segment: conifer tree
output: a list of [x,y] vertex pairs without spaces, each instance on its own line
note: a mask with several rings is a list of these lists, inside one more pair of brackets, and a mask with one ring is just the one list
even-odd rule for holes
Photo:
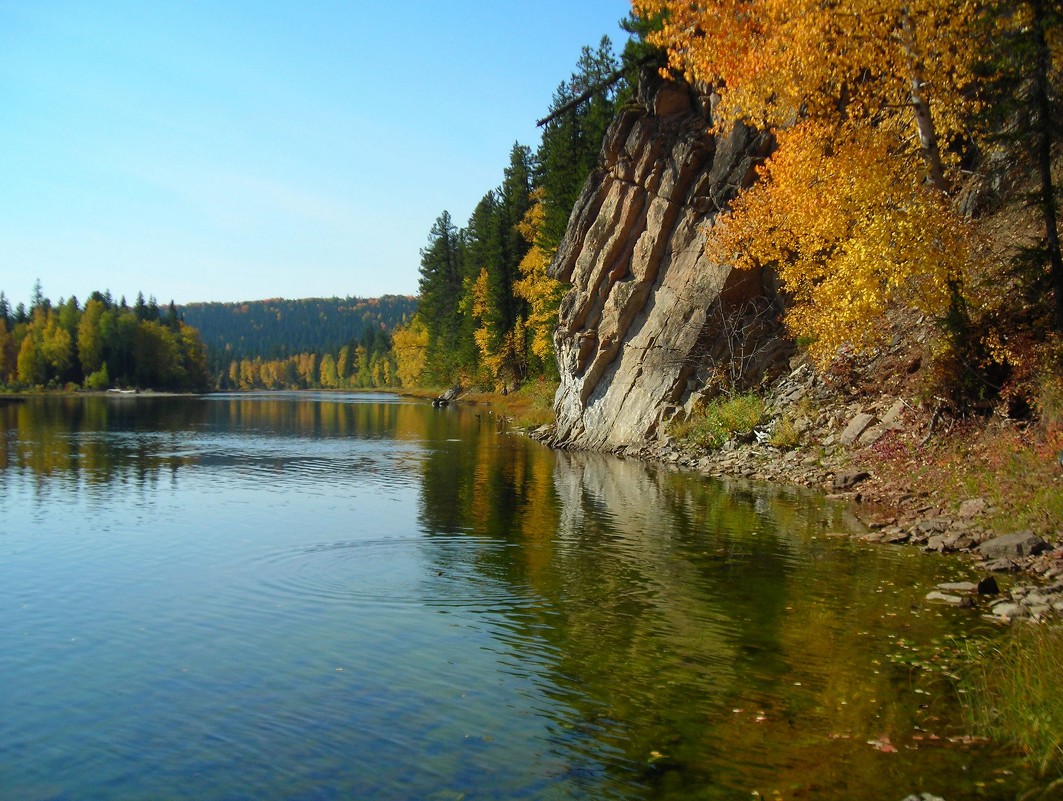
[[596,50],[584,45],[576,69],[555,91],[536,157],[538,168],[537,185],[543,189],[545,217],[541,233],[541,244],[548,251],[556,248],[565,233],[569,216],[588,174],[596,165],[606,131],[614,116],[618,88],[615,83],[603,86],[584,102],[563,113],[553,115],[592,88],[601,84],[618,70],[619,63],[613,53],[610,38],[603,36]]
[[427,246],[422,249],[419,286],[420,302],[419,314],[430,335],[430,348],[428,360],[429,379],[446,382],[463,364],[462,353],[467,350],[462,341],[462,318],[460,305],[464,290],[464,277],[462,269],[461,246],[457,231],[448,212],[444,210],[431,229]]

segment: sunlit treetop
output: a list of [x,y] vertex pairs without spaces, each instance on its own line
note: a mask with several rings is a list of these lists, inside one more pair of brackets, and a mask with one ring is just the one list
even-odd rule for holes
[[963,91],[972,81],[975,55],[968,34],[978,6],[968,0],[719,0],[692,3],[679,0],[633,0],[636,14],[662,18],[661,30],[648,34],[652,42],[668,51],[670,68],[718,92],[717,120],[725,125],[739,118],[761,127],[774,128],[791,125],[798,117],[827,120],[866,121],[891,126],[916,148],[919,144],[914,123],[913,88],[933,107],[934,124],[943,138],[962,131],[965,118]]
[[844,345],[860,351],[875,344],[886,329],[882,322],[888,307],[898,303],[941,317],[962,285],[969,262],[969,232],[946,199],[959,165],[937,143],[961,140],[974,109],[967,90],[973,83],[975,63],[969,39],[977,8],[965,0],[735,0],[634,0],[635,13],[659,19],[661,28],[648,36],[668,53],[669,68],[714,95],[714,124],[723,130],[739,120],[775,132],[778,148],[759,171],[759,182],[740,196],[709,237],[709,256],[740,268],[767,267],[776,270],[791,300],[786,322],[795,335],[810,340],[810,354],[823,365]]

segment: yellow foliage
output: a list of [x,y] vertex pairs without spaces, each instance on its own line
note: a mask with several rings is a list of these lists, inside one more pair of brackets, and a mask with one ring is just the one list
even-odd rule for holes
[[970,257],[970,232],[938,193],[924,185],[910,163],[891,152],[892,137],[881,129],[855,123],[835,128],[809,121],[779,133],[779,151],[761,170],[763,179],[737,199],[730,214],[720,219],[709,240],[710,255],[717,261],[732,263],[740,268],[767,266],[775,268],[794,302],[786,320],[794,334],[813,339],[809,353],[822,364],[844,344],[858,351],[876,343],[886,309],[897,302],[936,316],[947,310],[952,289],[961,282]]
[[496,381],[503,383],[507,380],[507,371],[512,379],[519,382],[522,377],[526,361],[525,332],[525,321],[518,317],[512,329],[495,336],[489,323],[490,303],[489,275],[486,268],[482,268],[471,288],[471,307],[473,316],[481,322],[473,333],[474,341],[480,354],[481,364],[486,374]]
[[978,7],[969,0],[798,0],[714,0],[692,3],[682,0],[633,0],[633,9],[643,18],[664,14],[661,31],[648,35],[651,42],[668,50],[669,65],[692,81],[712,86],[721,96],[715,113],[725,125],[740,119],[764,127],[782,127],[793,123],[797,116],[832,120],[842,114],[849,120],[897,121],[911,129],[913,71],[920,72],[922,91],[933,99],[936,124],[941,135],[962,132],[962,90],[971,82],[976,54],[969,46],[969,31]]
[[418,386],[425,368],[427,349],[429,341],[429,332],[420,317],[415,315],[407,326],[396,328],[392,336],[392,349],[396,362],[396,375],[401,385],[408,388]]
[[538,189],[531,194],[533,203],[517,227],[518,231],[531,247],[519,266],[522,278],[514,283],[514,294],[528,302],[530,311],[526,324],[530,337],[530,348],[533,354],[545,362],[551,361],[553,357],[553,332],[557,325],[559,304],[565,290],[564,284],[546,274],[553,257],[553,251],[545,249],[537,243],[545,221],[544,190]]
[[961,134],[973,108],[964,91],[973,80],[974,49],[967,45],[977,6],[967,0],[802,0],[632,0],[637,15],[662,18],[662,28],[649,39],[667,50],[671,68],[715,92],[714,123],[723,128],[740,120],[777,132],[778,150],[760,170],[761,181],[741,195],[710,237],[709,252],[716,261],[744,267],[767,266],[777,271],[793,301],[787,321],[794,334],[812,339],[811,354],[822,364],[844,344],[859,350],[875,343],[885,309],[901,302],[932,315],[942,315],[961,283],[970,254],[969,233],[939,191],[949,185],[948,171],[956,165],[940,155],[936,141]]

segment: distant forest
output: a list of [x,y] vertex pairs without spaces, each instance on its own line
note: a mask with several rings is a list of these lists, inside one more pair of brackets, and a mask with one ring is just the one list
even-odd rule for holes
[[0,290],[0,388],[13,390],[54,389],[78,389],[103,390],[118,386],[189,391],[209,389],[204,347],[197,331],[182,321],[172,303],[162,311],[153,297],[147,302],[141,292],[131,308],[122,297],[117,303],[108,292],[93,292],[83,307],[75,296],[53,302],[44,296],[40,280],[36,282],[28,310],[21,302],[12,310],[4,292]]
[[185,322],[198,330],[206,347],[208,368],[217,387],[229,389],[385,386],[393,383],[394,369],[390,363],[391,331],[409,321],[417,311],[417,298],[389,294],[380,298],[354,298],[273,299],[235,303],[194,303],[178,307],[178,313]]

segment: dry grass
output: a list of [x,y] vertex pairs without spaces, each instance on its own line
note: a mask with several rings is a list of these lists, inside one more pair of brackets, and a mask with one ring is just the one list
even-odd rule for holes
[[531,429],[554,422],[553,400],[558,384],[550,381],[540,380],[526,383],[518,390],[504,395],[500,393],[467,393],[460,398],[464,402],[488,404],[495,408],[496,412],[509,420],[511,424],[519,428]]
[[927,421],[917,424],[906,435],[885,437],[872,448],[869,465],[885,487],[894,487],[902,493],[905,488],[936,499],[943,508],[956,508],[964,499],[982,497],[993,506],[991,515],[982,522],[989,528],[1003,532],[1030,529],[1054,540],[1063,528],[1063,468],[1058,461],[1063,445],[1063,421],[1044,415],[1038,423],[1020,424],[997,417],[986,420],[977,418],[939,426],[934,435],[925,445],[921,444]]

